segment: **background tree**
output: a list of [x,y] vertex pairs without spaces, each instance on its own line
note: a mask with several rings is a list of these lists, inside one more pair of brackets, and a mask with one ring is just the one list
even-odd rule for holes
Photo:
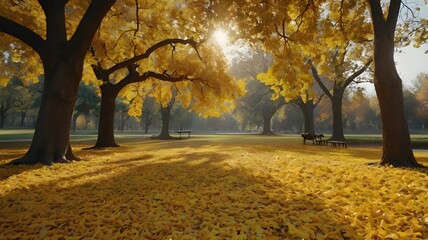
[[7,86],[3,87],[0,86],[0,128],[4,128],[5,119],[6,119],[8,112],[14,108],[15,107],[15,103],[18,97],[19,97],[14,90],[12,86],[12,84],[8,84]]
[[197,114],[188,110],[188,109],[182,107],[180,103],[176,105],[178,106],[172,109],[171,118],[172,121],[170,125],[172,129],[183,130],[190,130],[192,127],[195,118],[198,118]]
[[117,100],[116,98],[116,102],[115,106],[118,106],[115,108],[116,112],[115,116],[118,116],[118,120],[117,129],[122,132],[124,132],[126,129],[126,124],[127,120],[131,117],[128,114],[129,108],[128,104],[127,104],[120,98],[118,98]]
[[18,78],[16,78],[14,84],[14,89],[18,97],[16,98],[15,103],[15,111],[18,111],[20,115],[20,121],[19,125],[20,127],[24,127],[25,120],[29,112],[34,106],[36,100],[39,96],[41,93],[41,84],[39,83],[29,83]]
[[418,124],[419,120],[417,115],[417,111],[419,103],[417,97],[414,92],[412,92],[409,88],[405,87],[403,89],[403,97],[404,111],[404,115],[407,120],[407,124],[408,124],[410,130],[415,129]]
[[166,140],[172,139],[172,138],[169,131],[170,121],[171,111],[175,103],[176,99],[176,93],[173,89],[172,91],[173,91],[172,97],[171,97],[169,102],[160,104],[161,119],[162,121],[161,132],[158,136],[157,138],[159,139]]
[[77,120],[78,116],[83,116],[87,118],[90,114],[91,112],[96,111],[98,110],[98,106],[100,101],[100,98],[96,92],[95,86],[91,85],[87,85],[84,83],[80,83],[80,85],[77,100],[75,106],[75,110],[73,114],[72,125],[72,131],[76,132]]
[[[291,44],[297,38],[306,41],[311,41],[315,38],[307,36],[318,30],[313,23],[323,16],[328,16],[328,21],[344,27],[348,24],[342,18],[348,13],[366,16],[367,5],[372,18],[372,24],[374,36],[375,87],[380,106],[382,119],[383,153],[381,159],[381,165],[405,166],[414,167],[419,166],[414,158],[410,143],[410,138],[406,121],[404,115],[403,105],[402,82],[396,70],[394,62],[394,40],[400,8],[403,6],[401,0],[392,0],[387,2],[383,9],[380,0],[368,0],[364,2],[353,1],[349,2],[344,1],[296,2],[277,1],[273,0],[261,3],[257,1],[246,1],[250,4],[241,5],[234,1],[228,8],[236,16],[239,32],[253,36],[254,41],[268,42],[268,46],[272,45],[270,41],[265,40],[270,37],[275,38],[282,35],[285,45]],[[336,6],[328,13],[320,10],[326,6]],[[335,37],[335,33],[330,32],[329,36]],[[424,32],[424,26],[417,32]],[[352,33],[359,34],[355,29]],[[275,35],[275,26],[278,31]],[[298,43],[305,45],[303,41]]]
[[248,121],[253,121],[255,125],[258,125],[257,121],[261,119],[263,124],[262,135],[273,135],[271,126],[272,118],[275,114],[285,103],[282,99],[272,100],[272,92],[267,85],[264,84],[257,80],[257,75],[261,72],[267,71],[272,62],[272,56],[260,49],[253,50],[247,49],[247,51],[236,51],[233,55],[231,72],[236,78],[245,79],[246,83],[247,94],[239,101],[238,110],[243,118]]
[[146,135],[149,131],[149,127],[155,125],[158,120],[159,118],[160,120],[160,113],[158,110],[157,105],[154,98],[152,97],[146,97],[144,100],[142,112],[141,117],[141,122],[143,126],[144,132]]
[[[173,72],[171,74],[164,70],[158,72],[150,70],[141,70],[142,66],[135,64],[139,61],[149,58],[152,53],[162,47],[171,45],[172,44],[191,44],[196,50],[196,42],[192,40],[172,39],[168,39],[157,43],[148,48],[146,51],[131,58],[127,59],[115,64],[110,67],[105,69],[102,65],[102,60],[97,60],[97,64],[92,66],[97,79],[101,80],[102,82],[100,86],[101,96],[101,100],[99,126],[97,141],[93,148],[113,147],[117,147],[114,137],[114,121],[115,101],[121,91],[131,84],[139,82],[143,82],[150,78],[155,78],[161,80],[175,82],[177,81],[192,80],[185,75],[179,75]],[[127,72],[125,76],[121,76],[121,72],[122,68],[127,68]],[[101,59],[96,57],[94,51],[93,53],[96,59]],[[146,71],[142,73],[138,71]]]
[[418,101],[417,110],[418,118],[422,120],[423,122],[424,128],[428,128],[428,73],[424,72],[426,73],[419,73],[416,78],[414,83],[416,91],[415,90],[416,98]]

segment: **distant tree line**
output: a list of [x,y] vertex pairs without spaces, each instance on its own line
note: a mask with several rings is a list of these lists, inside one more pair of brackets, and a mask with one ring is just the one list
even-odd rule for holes
[[[179,104],[174,104],[171,109],[169,121],[169,129],[176,130],[190,129],[202,132],[266,132],[266,125],[263,118],[268,105],[273,110],[269,122],[269,130],[274,133],[299,133],[305,131],[303,114],[297,102],[293,101],[287,102],[272,101],[269,96],[268,89],[257,81],[251,81],[247,86],[248,91],[247,95],[238,100],[238,107],[234,112],[224,114],[220,117],[203,118],[196,113],[184,108]],[[37,115],[37,110],[40,104],[42,77],[39,82],[27,84],[20,79],[15,77],[5,86],[0,88],[0,128],[34,128]],[[343,122],[345,133],[379,133],[381,129],[380,113],[376,97],[366,93],[365,89],[355,85],[346,91],[344,95]],[[133,117],[128,114],[129,107],[120,97],[116,101],[116,110],[114,123],[116,131],[139,131],[149,134],[159,133],[162,128],[162,122],[161,105],[151,97],[147,97],[144,102],[141,117]],[[412,86],[403,88],[405,112],[409,127],[412,132],[428,130],[428,73],[420,73],[414,81]],[[99,116],[100,98],[95,87],[81,83],[78,96],[73,114],[71,130],[74,132],[84,130],[96,130]],[[333,127],[333,116],[329,100],[325,98],[314,108],[314,123],[316,133],[330,133]],[[259,104],[253,104],[254,99],[258,99]]]

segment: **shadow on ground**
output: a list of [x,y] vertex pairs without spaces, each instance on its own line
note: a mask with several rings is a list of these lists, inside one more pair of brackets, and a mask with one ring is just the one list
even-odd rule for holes
[[[121,157],[114,148],[116,156],[94,165],[94,169],[83,169],[76,163],[76,172],[70,171],[65,175],[58,175],[45,182],[5,192],[0,197],[2,216],[0,223],[0,238],[45,238],[71,236],[97,239],[116,238],[147,239],[164,239],[172,237],[179,239],[207,239],[211,237],[223,239],[239,236],[246,238],[255,238],[284,239],[325,237],[331,239],[346,239],[357,235],[350,223],[345,223],[334,206],[328,205],[314,194],[303,192],[293,184],[281,182],[272,177],[256,175],[248,170],[231,167],[226,160],[232,157],[226,152],[213,151],[208,154],[183,150],[177,155],[154,155],[137,153],[139,157]],[[47,168],[48,173],[55,174],[55,169]],[[111,154],[109,150],[101,154]]]

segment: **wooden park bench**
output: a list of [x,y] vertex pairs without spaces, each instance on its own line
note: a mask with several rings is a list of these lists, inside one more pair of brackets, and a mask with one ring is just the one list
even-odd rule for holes
[[333,147],[340,147],[338,148],[342,147],[347,148],[347,142],[341,141],[329,141]]
[[309,133],[302,133],[301,135],[303,139],[304,144],[306,144],[306,141],[312,141],[313,143],[313,145],[328,145],[328,140],[321,139],[325,136],[322,134],[317,134],[313,135]]
[[302,133],[301,135],[303,139],[303,142],[306,146],[306,141],[312,141],[314,146],[315,144],[315,139],[313,135],[309,133]]
[[188,134],[188,137],[189,139],[192,132],[191,130],[179,130],[181,131],[176,131],[174,132],[179,134],[179,138],[182,139],[182,136],[180,135],[184,134]]

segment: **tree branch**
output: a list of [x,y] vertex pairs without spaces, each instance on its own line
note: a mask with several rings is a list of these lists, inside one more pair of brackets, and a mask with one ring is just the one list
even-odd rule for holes
[[93,0],[90,4],[84,15],[81,20],[69,42],[72,51],[76,51],[79,56],[84,56],[88,50],[91,44],[93,38],[97,30],[100,26],[101,22],[116,0]]
[[134,37],[136,36],[140,28],[139,13],[139,5],[138,0],[135,0],[136,8],[136,22],[137,28],[136,28],[134,33]]
[[390,3],[388,14],[386,22],[386,29],[388,36],[390,39],[394,39],[395,30],[397,25],[397,22],[401,4],[401,0],[391,0]]
[[327,94],[323,93],[325,94],[321,94],[314,104],[315,107],[319,105],[318,104],[321,102],[322,98]]
[[0,16],[0,31],[3,32],[20,40],[29,46],[41,56],[42,56],[45,45],[45,40],[37,34],[28,28],[17,23],[9,19],[2,16]]
[[326,95],[331,99],[333,98],[332,94],[330,92],[323,82],[322,81],[318,73],[311,60],[308,60],[308,63],[310,67],[312,74],[314,78],[321,88]]
[[345,80],[344,88],[345,87],[347,87],[356,77],[360,76],[363,72],[367,70],[367,69],[373,61],[373,58],[372,58],[368,60],[364,66],[357,71],[355,72]]
[[373,24],[374,32],[375,32],[375,36],[382,33],[378,33],[383,31],[385,23],[385,18],[384,20],[383,12],[380,1],[378,0],[368,0],[370,8],[371,16]]
[[64,44],[67,40],[67,36],[65,18],[65,6],[67,2],[66,0],[59,0],[53,1],[43,0],[39,0],[39,4],[40,4],[45,14],[46,18],[46,33],[47,33],[46,37],[48,44],[51,48],[57,47]]
[[198,56],[200,57],[198,50],[198,44],[192,39],[167,39],[157,43],[149,48],[142,54],[138,55],[134,57],[119,63],[118,63],[107,70],[107,74],[109,75],[118,70],[122,68],[126,67],[131,64],[133,64],[140,60],[147,58],[156,50],[164,46],[172,44],[180,44],[187,45],[187,44],[191,45],[193,49],[197,52]]
[[286,37],[285,28],[285,23],[286,19],[284,18],[282,22],[282,33],[280,32],[276,23],[274,24],[276,32],[279,36],[283,39],[286,46],[290,47],[290,45],[289,41],[293,41],[287,36]]

